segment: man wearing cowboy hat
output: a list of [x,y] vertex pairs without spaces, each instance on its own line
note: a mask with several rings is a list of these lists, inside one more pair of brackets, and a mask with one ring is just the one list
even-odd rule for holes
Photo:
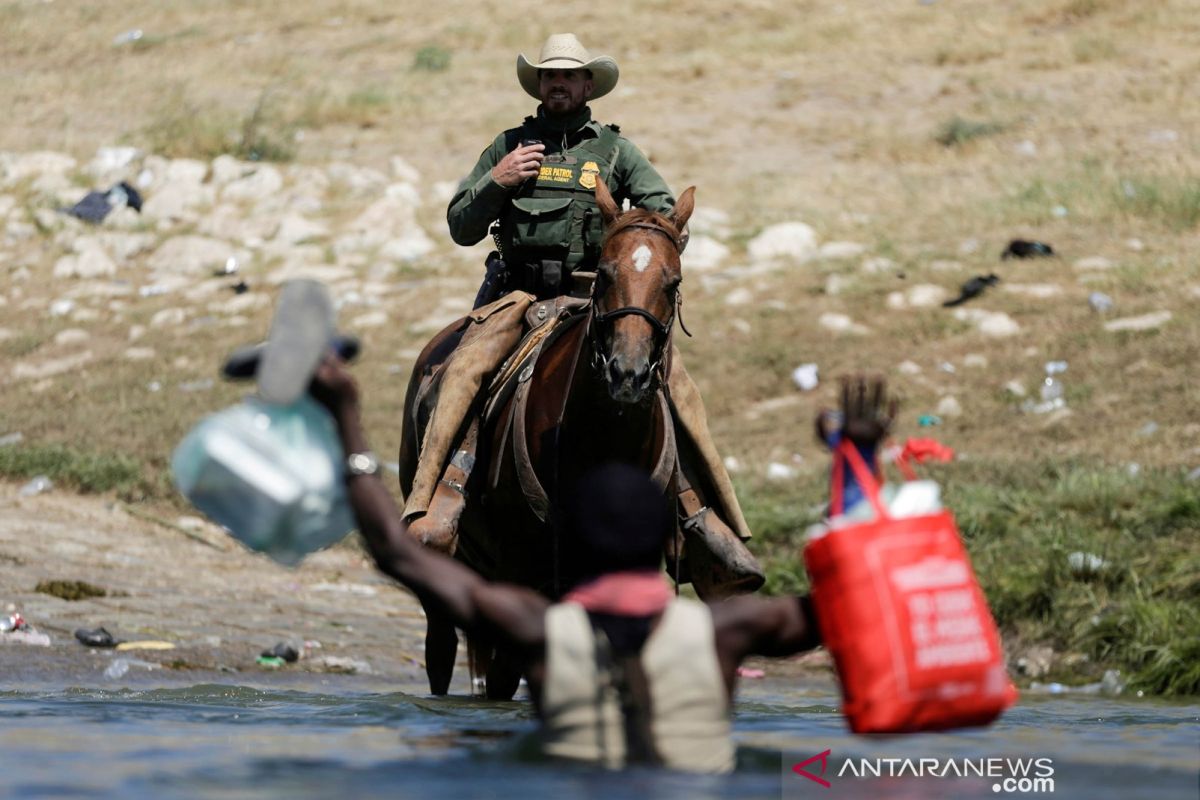
[[[525,313],[535,301],[567,293],[572,272],[595,270],[604,234],[595,196],[597,181],[604,180],[615,201],[666,214],[674,207],[674,198],[663,179],[640,151],[620,134],[617,126],[594,122],[587,101],[610,93],[618,81],[618,66],[610,56],[592,56],[571,33],[549,36],[536,63],[520,54],[516,73],[524,91],[541,102],[535,115],[495,138],[450,201],[447,216],[452,239],[467,247],[484,239],[491,227],[508,275],[492,296],[477,298],[476,309],[459,327],[460,343],[443,365],[438,399],[427,423],[411,485],[403,474],[407,500],[404,513],[411,535],[445,553],[454,549],[459,518],[466,504],[462,491],[473,463],[477,421],[461,432],[483,386],[516,347],[525,331]],[[692,572],[697,589],[708,596],[755,589],[763,582],[762,572],[742,541],[750,537],[730,481],[708,431],[702,402],[676,351],[671,358],[670,393],[689,458],[682,463],[695,488],[680,492],[682,517],[713,557],[702,560],[715,566]],[[489,258],[489,278],[494,276],[495,255]]]
[[498,222],[497,241],[509,270],[507,289],[523,289],[544,298],[558,294],[566,276],[577,269],[594,270],[599,255],[602,233],[594,198],[595,180],[604,179],[618,204],[627,199],[634,206],[665,213],[675,204],[668,186],[644,155],[612,125],[606,126],[593,120],[588,101],[608,95],[617,83],[620,70],[611,56],[592,56],[573,34],[554,34],[547,39],[535,64],[521,54],[517,60],[517,77],[524,91],[541,102],[536,112],[520,126],[501,133],[484,152],[451,201],[447,216],[452,238],[460,245],[471,246],[486,237],[493,222]]

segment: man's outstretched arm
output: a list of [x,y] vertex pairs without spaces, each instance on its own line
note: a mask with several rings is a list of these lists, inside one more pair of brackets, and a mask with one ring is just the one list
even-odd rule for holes
[[[423,547],[410,537],[393,501],[376,474],[349,477],[347,491],[359,528],[379,569],[408,587],[421,601],[442,611],[459,627],[468,632],[482,632],[524,647],[539,647],[544,640],[543,613],[550,603],[533,591],[519,587],[491,584],[459,562]],[[354,380],[335,356],[327,355],[315,374],[311,394],[333,414],[346,454],[366,452],[369,448],[361,421],[358,393]]]

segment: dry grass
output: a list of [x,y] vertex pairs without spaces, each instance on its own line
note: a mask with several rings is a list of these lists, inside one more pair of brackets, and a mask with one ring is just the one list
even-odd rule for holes
[[[0,150],[54,149],[88,159],[98,146],[125,142],[168,154],[210,157],[220,151],[313,164],[342,159],[386,170],[391,155],[403,155],[429,182],[457,180],[492,136],[533,110],[512,75],[516,52],[535,53],[546,33],[571,29],[622,64],[621,87],[594,107],[599,118],[618,122],[676,188],[697,184],[699,203],[731,213],[731,264],[745,263],[744,243],[769,223],[801,218],[825,240],[854,240],[895,261],[896,269],[867,275],[854,263],[814,262],[721,287],[686,281],[688,323],[698,336],[682,344],[688,364],[705,392],[718,444],[750,466],[800,455],[810,476],[825,462],[810,437],[808,419],[829,393],[802,396],[782,409],[747,415],[756,402],[795,395],[787,374],[799,362],[818,361],[824,378],[855,368],[884,372],[906,399],[902,434],[916,434],[915,419],[952,393],[966,412],[933,432],[975,461],[1084,459],[1088,463],[1194,466],[1200,460],[1199,385],[1190,366],[1200,361],[1200,229],[1200,105],[1193,102],[1200,17],[1186,0],[1130,4],[1101,0],[879,4],[702,0],[683,13],[668,2],[560,3],[542,8],[533,24],[498,2],[385,3],[381,0],[179,4],[129,0],[118,7],[21,1],[0,4],[0,107],[7,109]],[[58,381],[7,384],[0,400],[0,431],[21,430],[29,441],[131,455],[154,471],[196,417],[238,397],[238,386],[188,394],[178,384],[214,375],[220,353],[266,331],[266,309],[242,329],[197,328],[190,336],[158,342],[155,363],[120,361],[129,327],[175,301],[137,303],[116,320],[91,325],[96,363]],[[377,448],[395,452],[405,369],[425,335],[408,330],[415,317],[371,330],[360,371]],[[998,270],[1004,282],[977,305],[1010,314],[1023,330],[1013,339],[986,339],[939,309],[890,312],[886,295],[920,282],[955,288],[970,275]],[[60,354],[52,336],[68,323],[44,318],[44,302],[57,288],[14,281],[22,254],[12,247],[0,277],[10,338],[0,342],[4,364]],[[1068,359],[1066,418],[1021,414],[1003,386],[1014,379],[1035,391],[1045,360]],[[1168,309],[1175,317],[1160,333],[1107,333],[1085,302],[1093,289],[1113,295],[1121,315]],[[441,276],[442,289],[469,299],[477,274],[443,253],[411,269]],[[996,258],[1009,237],[1051,241],[1063,258],[1001,264]],[[865,337],[831,337],[815,321],[825,311],[845,312],[872,329]],[[1038,299],[1004,291],[1005,284],[1060,284],[1059,298]],[[1117,268],[1084,276],[1071,263],[1092,254],[1107,256]],[[753,291],[753,304],[728,308],[723,298],[737,284]],[[442,208],[427,207],[420,218],[429,231],[441,229]],[[134,45],[113,45],[114,36],[136,27],[146,34]],[[826,280],[835,272],[846,279],[842,292],[826,294]],[[922,367],[916,376],[896,372],[903,359]],[[428,298],[404,294],[411,308],[427,310]],[[938,261],[957,260],[959,271],[935,270]],[[967,355],[986,358],[986,367],[967,366]]]

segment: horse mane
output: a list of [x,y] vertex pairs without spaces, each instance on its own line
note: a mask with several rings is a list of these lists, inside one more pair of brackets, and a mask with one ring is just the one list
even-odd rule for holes
[[607,244],[610,239],[628,228],[636,225],[652,227],[660,230],[671,238],[677,249],[680,245],[681,233],[679,229],[670,218],[660,213],[640,208],[634,208],[624,213],[605,231],[603,244]]

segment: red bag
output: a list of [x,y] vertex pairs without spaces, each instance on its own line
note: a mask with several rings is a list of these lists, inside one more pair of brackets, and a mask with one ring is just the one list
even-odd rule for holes
[[1017,693],[1006,673],[997,630],[949,511],[907,518],[891,518],[879,495],[878,483],[853,445],[845,440],[835,449],[830,514],[841,514],[843,465],[847,463],[876,513],[876,519],[835,529],[808,542],[803,553],[812,584],[812,600],[823,640],[835,663],[843,689],[843,711],[854,733],[909,732],[988,724],[1017,699]]

